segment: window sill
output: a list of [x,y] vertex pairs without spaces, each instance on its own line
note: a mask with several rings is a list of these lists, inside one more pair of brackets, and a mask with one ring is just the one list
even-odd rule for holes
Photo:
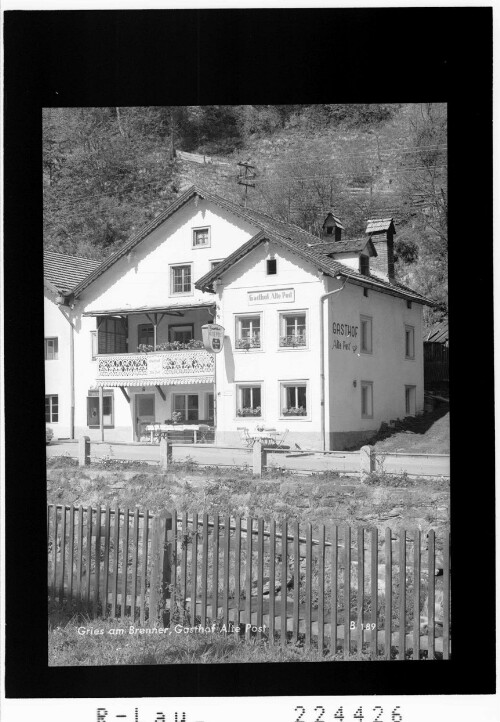
[[[99,424],[95,425],[89,425],[88,428],[91,429],[99,429],[101,428]],[[106,425],[102,428],[107,429],[113,429],[115,428],[114,425],[110,426],[106,426]]]
[[190,291],[188,292],[171,292],[168,297],[190,296],[194,296],[194,291]]
[[309,422],[312,420],[310,416],[294,416],[290,415],[292,416],[280,416],[278,420],[286,422],[292,421]]

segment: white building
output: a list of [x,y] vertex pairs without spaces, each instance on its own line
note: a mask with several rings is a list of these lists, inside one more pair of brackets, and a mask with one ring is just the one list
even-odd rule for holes
[[[260,212],[244,208],[193,186],[165,211],[89,274],[64,297],[64,312],[74,326],[74,435],[134,442],[145,439],[147,423],[170,420],[175,411],[188,423],[201,422],[215,426],[217,443],[241,443],[237,427],[263,425],[288,432],[288,442],[311,448],[341,448],[369,437],[385,421],[423,411],[422,306],[429,301],[393,279],[393,219],[370,221],[363,239],[343,240],[341,222],[330,212],[325,220],[321,239],[293,225],[279,222]],[[215,356],[201,346],[201,325],[216,322],[225,328],[223,351]],[[59,391],[59,408],[71,408],[71,387]]]

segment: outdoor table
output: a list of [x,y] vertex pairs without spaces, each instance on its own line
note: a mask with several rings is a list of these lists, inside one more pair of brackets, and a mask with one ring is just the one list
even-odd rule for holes
[[199,430],[199,425],[191,425],[193,424],[185,425],[157,424],[153,424],[146,426],[146,431],[150,432],[150,443],[152,444],[154,440],[154,435],[157,434],[161,437],[163,435],[168,438],[168,432],[175,431],[193,431],[193,443],[197,443],[197,433]]
[[262,431],[249,431],[248,433],[249,437],[253,442],[260,441],[264,444],[267,442],[274,446],[276,443],[276,432],[272,432],[264,430]]

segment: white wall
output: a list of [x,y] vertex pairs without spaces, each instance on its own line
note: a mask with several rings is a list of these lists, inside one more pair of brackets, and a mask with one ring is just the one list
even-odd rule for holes
[[55,295],[46,289],[44,296],[44,338],[58,338],[58,360],[45,360],[45,395],[58,395],[59,412],[58,417],[58,422],[53,422],[46,424],[54,431],[54,438],[69,438],[70,434],[71,390],[70,367],[70,325],[63,314],[64,310],[68,311],[68,309],[60,308],[55,304]]

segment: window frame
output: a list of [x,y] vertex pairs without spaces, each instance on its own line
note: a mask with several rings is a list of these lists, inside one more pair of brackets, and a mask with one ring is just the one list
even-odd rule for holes
[[[415,360],[415,327],[409,324],[405,324],[404,344],[405,358],[407,360]],[[407,339],[409,331],[411,334],[411,343],[410,354],[407,353],[408,349]]]
[[[182,413],[184,414],[184,418],[183,422],[187,423],[190,421],[195,421],[195,422],[200,420],[200,393],[195,393],[189,392],[181,393],[175,392],[177,393],[172,393],[171,400],[171,404],[172,414],[178,411],[175,407],[175,399],[179,397],[184,397],[184,409]],[[189,419],[189,412],[190,409],[189,404],[189,396],[197,398],[197,403],[196,410],[197,414],[196,419]]]
[[[192,230],[191,242],[191,246],[193,250],[207,248],[211,247],[211,226],[201,226],[199,227],[193,227]],[[206,244],[195,244],[196,233],[202,231],[207,231],[207,235],[208,241]]]
[[[87,393],[87,428],[100,428],[99,420],[100,416],[99,403],[100,399],[98,390],[89,390]],[[110,414],[103,414],[103,428],[114,428],[115,405],[114,400],[114,390],[103,390],[103,406],[104,404],[104,399],[111,399],[111,410]],[[89,423],[89,399],[97,399],[97,423],[93,424]],[[109,416],[111,420],[110,423],[104,423],[104,416]]]
[[[309,379],[283,379],[279,381],[279,393],[278,397],[280,406],[279,411],[279,419],[286,421],[311,421],[311,405],[308,401],[309,395]],[[286,389],[296,387],[305,387],[306,401],[306,414],[301,415],[285,414],[283,411],[286,405]],[[296,392],[296,397],[298,402],[298,392]],[[300,407],[291,407],[295,409]]]
[[[205,402],[206,416],[206,420],[211,421],[215,423],[215,395],[214,391],[210,391],[205,393]],[[210,418],[210,397],[212,397],[213,416]]]
[[[45,422],[52,424],[59,423],[59,394],[45,394],[45,404],[47,404],[47,400],[49,400],[49,420],[46,418]],[[56,404],[57,408],[55,412],[53,408],[54,404],[53,399],[57,399]],[[56,419],[53,418],[54,412],[57,417]]]
[[[193,279],[193,262],[186,262],[184,263],[176,263],[170,265],[170,296],[191,296],[194,294]],[[174,278],[175,270],[181,268],[189,268],[190,278],[190,291],[174,291]]]
[[[303,350],[308,350],[309,346],[309,335],[308,331],[309,325],[309,315],[307,309],[300,309],[296,310],[278,310],[278,351]],[[305,338],[305,343],[303,344],[291,345],[289,346],[282,344],[282,339],[289,337],[286,333],[286,317],[297,317],[303,315],[305,319],[304,324],[305,330],[304,334]]]
[[[370,275],[370,257],[365,254],[360,254],[359,259],[359,273],[366,276]],[[365,269],[363,269],[363,265],[365,265]]]
[[[405,415],[408,416],[412,416],[412,417],[416,415],[416,385],[410,385],[405,385]],[[413,398],[410,399],[410,404],[407,403],[408,399],[407,395],[409,391],[413,393]],[[413,410],[408,410],[408,406],[412,407],[411,406],[413,402]]]
[[[277,259],[275,258],[268,258],[270,259],[266,259],[266,275],[268,276],[273,275],[277,275]],[[274,263],[274,270],[273,272],[269,270],[272,263]]]
[[[141,323],[137,325],[137,346],[142,345],[147,345],[154,346],[154,325],[150,323]],[[141,330],[145,329],[150,328],[152,329],[151,342],[141,342]]]
[[[362,314],[360,316],[360,353],[367,355],[373,355],[373,318],[374,317]],[[365,322],[369,322],[369,348],[363,348],[363,323],[367,323]]]
[[[258,352],[263,350],[263,316],[262,312],[257,312],[253,313],[245,313],[235,314],[235,322],[234,327],[235,331],[234,352]],[[240,325],[242,319],[259,319],[259,346],[251,345],[247,348],[242,342],[239,346],[238,344],[244,340],[240,333],[241,330]]]
[[[360,384],[361,404],[361,419],[373,419],[374,415],[373,385],[374,387],[373,381],[361,380]],[[370,390],[369,401],[370,413],[366,412],[363,412],[363,389],[366,388]]]
[[[168,324],[168,340],[170,344],[176,341],[173,337],[177,329],[185,329],[190,328],[191,336],[191,340],[194,340],[194,323],[189,323],[185,324]],[[179,343],[185,343],[184,341]]]
[[[242,382],[236,383],[236,402],[235,417],[237,420],[242,419],[257,419],[262,420],[264,416],[263,400],[264,396],[263,392],[264,384],[260,381],[250,381],[248,382]],[[260,407],[254,407],[256,408],[260,408],[260,414],[253,414],[247,415],[239,414],[238,411],[244,408],[254,408],[253,403],[253,397],[252,399],[252,407],[244,407],[241,397],[242,390],[247,388],[252,389],[258,388],[260,392]]]
[[91,346],[91,360],[94,361],[96,360],[98,353],[98,331],[96,330],[91,330],[90,332]]
[[[44,355],[45,361],[59,360],[58,353],[58,336],[54,337],[44,337]],[[53,350],[52,351],[53,354],[51,358],[48,355],[48,349],[49,343],[47,342],[51,342]]]

